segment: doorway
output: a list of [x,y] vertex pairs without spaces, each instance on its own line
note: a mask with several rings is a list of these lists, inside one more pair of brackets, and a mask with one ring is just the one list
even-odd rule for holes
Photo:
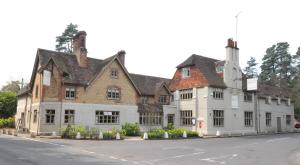
[[173,114],[168,114],[167,116],[167,120],[168,124],[170,124],[174,125],[174,119],[175,115]]
[[281,132],[282,131],[281,126],[281,117],[277,117],[277,132]]

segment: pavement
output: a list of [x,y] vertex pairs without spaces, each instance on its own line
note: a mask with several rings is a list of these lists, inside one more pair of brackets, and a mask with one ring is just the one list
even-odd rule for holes
[[125,141],[107,141],[85,140],[77,140],[55,139],[18,137],[0,134],[0,165],[80,165],[147,165],[192,165],[196,164],[205,165],[224,165],[222,164],[235,165],[295,165],[300,164],[300,133],[289,133],[287,134],[280,134],[223,138],[194,139],[172,140],[149,140],[137,141],[133,140]]

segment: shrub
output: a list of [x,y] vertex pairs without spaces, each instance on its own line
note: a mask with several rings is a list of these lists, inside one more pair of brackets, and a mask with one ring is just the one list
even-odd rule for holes
[[192,131],[187,131],[186,134],[187,132],[187,137],[199,137],[199,136],[198,132]]
[[177,129],[172,129],[167,131],[169,134],[169,138],[175,139],[182,138],[184,130],[185,131],[187,130],[180,128],[175,128]]
[[120,135],[120,139],[123,139],[124,137],[124,131],[120,131],[114,128],[115,129],[113,129],[109,131],[104,132],[103,135],[103,139],[107,140],[116,139],[116,136],[118,132]]
[[138,124],[136,123],[125,123],[125,125],[122,125],[122,130],[124,131],[124,135],[127,136],[139,136],[140,134],[140,128]]
[[164,138],[164,132],[166,132],[162,129],[153,129],[149,131],[148,134],[148,138],[151,139],[157,139]]
[[15,126],[15,119],[11,117],[10,118],[4,119],[0,119],[0,128],[14,128]]
[[63,128],[60,130],[62,137],[62,138],[66,138],[75,139],[76,136],[78,132],[80,133],[81,137],[86,138],[89,134],[89,132],[85,127],[81,126],[73,125],[69,125],[65,128]]
[[163,128],[166,130],[171,130],[175,129],[174,125],[172,123],[168,123],[167,127]]

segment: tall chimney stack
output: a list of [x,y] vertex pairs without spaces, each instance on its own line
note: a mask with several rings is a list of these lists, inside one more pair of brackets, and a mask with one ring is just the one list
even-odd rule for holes
[[79,66],[85,68],[87,67],[88,59],[87,61],[87,56],[86,41],[86,37],[87,33],[84,31],[79,31],[73,38],[73,52],[76,56],[77,60]]

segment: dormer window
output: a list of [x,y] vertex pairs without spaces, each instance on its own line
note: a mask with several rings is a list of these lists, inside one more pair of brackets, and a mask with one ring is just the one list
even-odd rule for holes
[[112,68],[114,69],[111,69],[111,77],[113,78],[117,78],[118,76],[118,70],[116,68]]
[[223,71],[224,66],[217,66],[216,69],[217,74],[218,73],[222,73]]
[[166,104],[167,102],[167,96],[165,95],[161,95],[159,98],[159,103],[162,104]]
[[65,92],[65,98],[68,99],[75,99],[75,88],[73,87],[66,87]]
[[117,100],[120,99],[120,89],[116,87],[110,87],[109,89],[108,87],[107,94],[107,98],[109,99],[113,99]]
[[142,98],[142,104],[147,104],[148,102],[148,97],[144,96]]
[[187,68],[182,68],[182,78],[186,78],[190,77],[190,67],[185,67]]

